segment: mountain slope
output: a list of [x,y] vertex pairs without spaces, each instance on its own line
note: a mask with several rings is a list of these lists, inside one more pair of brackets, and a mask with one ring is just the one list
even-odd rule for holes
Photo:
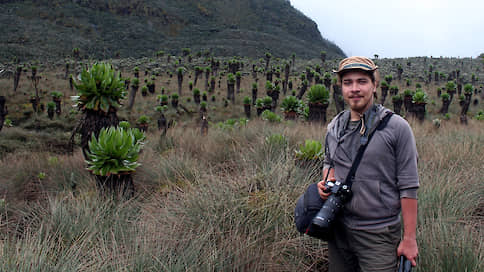
[[327,51],[327,58],[343,57],[344,53],[335,44],[323,39],[314,22],[292,7],[287,0],[144,0],[40,0],[30,1],[0,0],[0,27],[1,42],[0,59],[9,60],[16,56],[22,59],[39,59],[64,57],[71,54],[73,48],[80,48],[81,54],[101,58],[150,56],[161,50],[171,54],[180,54],[182,48],[191,48],[193,52],[209,50],[216,55],[262,57],[266,51],[277,57],[287,57],[294,53],[301,58],[319,57],[321,50]]

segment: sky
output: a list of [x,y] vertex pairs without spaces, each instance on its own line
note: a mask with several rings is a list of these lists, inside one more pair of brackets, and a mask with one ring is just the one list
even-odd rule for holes
[[330,0],[290,0],[291,5],[316,22],[319,30],[324,38],[335,43],[349,56],[354,55],[373,57],[376,53],[381,58],[391,58],[425,56],[444,57],[475,57],[484,52],[484,1],[479,0]]

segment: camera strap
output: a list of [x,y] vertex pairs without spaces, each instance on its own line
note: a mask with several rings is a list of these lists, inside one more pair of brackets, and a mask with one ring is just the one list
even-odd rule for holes
[[361,142],[361,143],[356,156],[348,174],[346,177],[344,184],[345,184],[350,188],[351,188],[356,172],[357,169],[361,161],[363,154],[371,139],[376,130],[381,130],[386,127],[387,124],[393,114],[393,112],[389,112],[383,117],[381,121],[379,121],[378,125],[373,128],[369,133],[368,136],[363,136],[361,137],[366,137],[368,138],[362,141]]

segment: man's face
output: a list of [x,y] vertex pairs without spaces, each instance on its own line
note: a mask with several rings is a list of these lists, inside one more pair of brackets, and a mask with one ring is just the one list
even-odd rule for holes
[[358,70],[354,70],[345,73],[342,77],[342,90],[343,96],[345,100],[349,105],[351,110],[358,113],[363,114],[373,103],[373,93],[376,88],[369,75],[364,72]]

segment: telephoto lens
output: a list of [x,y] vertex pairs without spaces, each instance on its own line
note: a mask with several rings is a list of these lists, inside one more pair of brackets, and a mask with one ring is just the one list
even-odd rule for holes
[[324,229],[328,229],[335,218],[336,215],[344,204],[340,195],[331,194],[325,202],[323,206],[313,219],[311,223],[315,225],[319,228]]

